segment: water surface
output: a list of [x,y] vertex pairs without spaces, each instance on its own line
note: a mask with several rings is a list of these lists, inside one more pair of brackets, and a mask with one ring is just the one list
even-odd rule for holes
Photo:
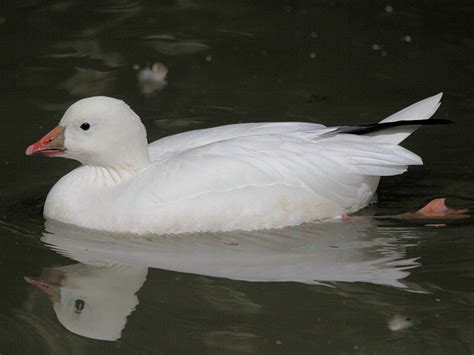
[[[474,9],[470,1],[442,2],[306,1],[262,2],[228,1],[225,5],[211,1],[106,1],[92,6],[80,1],[14,1],[0,13],[0,38],[3,50],[0,60],[0,112],[3,136],[0,142],[0,274],[4,285],[0,294],[0,354],[181,353],[242,354],[251,353],[331,353],[470,354],[474,352],[474,225],[472,217],[450,221],[429,221],[375,220],[358,223],[313,224],[255,233],[200,234],[171,237],[137,237],[87,231],[43,220],[42,203],[53,183],[77,164],[60,159],[25,158],[25,148],[56,124],[66,108],[74,101],[90,95],[106,95],[125,99],[144,121],[151,141],[170,134],[229,123],[264,121],[309,121],[332,125],[376,121],[413,102],[443,90],[443,103],[435,117],[452,119],[455,125],[423,128],[403,144],[423,157],[425,165],[411,168],[405,175],[381,179],[377,203],[361,213],[393,214],[417,209],[432,198],[446,195],[451,206],[474,209],[473,139]],[[142,87],[137,80],[138,71],[158,62],[168,66],[167,85]],[[36,286],[42,281],[50,284],[46,293]]]

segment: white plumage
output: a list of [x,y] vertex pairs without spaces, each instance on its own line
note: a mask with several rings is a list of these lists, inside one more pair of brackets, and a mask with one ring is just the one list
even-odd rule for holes
[[[122,101],[104,97],[94,97],[79,101],[69,108],[60,123],[64,130],[64,155],[80,161],[84,164],[62,178],[49,193],[45,206],[45,217],[93,229],[141,233],[175,233],[199,231],[225,231],[237,229],[248,230],[279,227],[341,216],[359,210],[368,204],[376,190],[380,177],[401,174],[411,165],[423,164],[420,157],[397,144],[415,130],[417,126],[400,126],[363,135],[337,133],[337,128],[309,123],[269,123],[239,124],[186,132],[158,140],[146,146],[146,133],[137,115]],[[417,103],[387,118],[381,122],[428,119],[438,109],[441,93]],[[86,121],[91,127],[85,132],[78,128]]]

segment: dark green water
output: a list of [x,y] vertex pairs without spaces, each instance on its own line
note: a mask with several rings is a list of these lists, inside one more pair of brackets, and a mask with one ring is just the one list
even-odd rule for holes
[[[470,354],[474,352],[474,218],[432,222],[391,220],[307,225],[275,231],[170,237],[136,238],[84,231],[68,226],[46,223],[42,216],[43,200],[56,180],[77,165],[73,161],[24,157],[24,149],[56,124],[67,107],[77,99],[97,94],[123,98],[144,119],[150,141],[173,133],[229,123],[263,121],[311,121],[331,125],[376,121],[424,97],[443,91],[445,95],[436,117],[452,119],[455,125],[423,128],[403,144],[423,157],[425,165],[411,168],[405,175],[383,179],[378,192],[378,202],[362,213],[394,214],[419,208],[433,197],[448,196],[448,205],[474,209],[474,20],[473,1],[392,2],[368,1],[258,1],[107,1],[99,2],[22,0],[0,8],[0,117],[2,124],[0,170],[0,354],[191,354],[341,353],[368,354]],[[165,89],[144,95],[137,81],[137,65],[141,68],[158,61],[169,67]],[[23,280],[25,275],[57,283],[47,294]]]

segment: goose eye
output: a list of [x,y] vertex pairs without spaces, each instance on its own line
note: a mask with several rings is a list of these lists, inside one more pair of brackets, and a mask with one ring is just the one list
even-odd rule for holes
[[76,313],[79,313],[84,309],[85,303],[82,299],[77,299],[76,301],[75,299],[74,305]]
[[82,123],[80,127],[81,129],[85,131],[89,130],[90,126],[90,124],[86,122],[84,123]]

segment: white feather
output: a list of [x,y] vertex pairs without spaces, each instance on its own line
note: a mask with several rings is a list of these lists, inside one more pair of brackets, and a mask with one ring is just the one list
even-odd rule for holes
[[[397,112],[382,120],[381,123],[411,120],[427,120],[435,113],[441,104],[440,101],[444,93],[439,93],[435,95],[415,103]],[[420,126],[403,126],[372,133],[368,135],[376,137],[381,141],[389,143],[399,144],[415,131]]]

